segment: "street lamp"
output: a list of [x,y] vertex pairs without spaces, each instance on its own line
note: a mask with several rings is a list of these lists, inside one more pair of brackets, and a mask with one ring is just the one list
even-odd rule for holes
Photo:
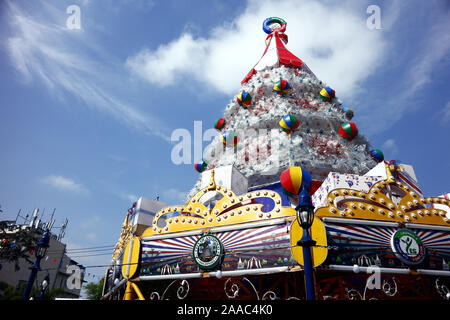
[[40,260],[44,257],[49,246],[50,239],[50,235],[49,230],[46,230],[39,241],[38,240],[37,247],[38,247],[35,253],[36,257],[36,260],[34,264],[31,268],[31,272],[25,291],[23,295],[22,300],[28,300],[38,271],[40,270]]
[[41,290],[40,299],[42,300],[44,299],[44,295],[47,288],[49,284],[49,274],[47,274],[43,281],[41,285]]
[[315,294],[313,272],[313,268],[310,248],[316,244],[316,241],[313,240],[310,235],[309,230],[312,225],[314,218],[314,207],[311,198],[307,189],[303,186],[299,193],[298,204],[296,208],[297,214],[297,220],[299,224],[303,230],[303,234],[301,239],[297,243],[297,245],[302,246],[303,250],[304,268],[304,272],[306,292],[306,300],[315,300]]

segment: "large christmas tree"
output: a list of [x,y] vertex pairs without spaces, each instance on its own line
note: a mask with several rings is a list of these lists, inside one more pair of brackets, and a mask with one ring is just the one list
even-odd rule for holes
[[[287,50],[286,22],[279,18],[267,18],[263,24],[263,29],[268,35],[266,39],[266,49],[258,62],[241,82],[241,89],[225,109],[224,114],[214,125],[221,132],[204,151],[204,166],[195,166],[202,171],[232,164],[247,177],[249,187],[271,183],[279,180],[280,173],[290,166],[300,166],[310,171],[314,184],[319,185],[330,171],[345,173],[364,174],[378,163],[371,157],[368,140],[358,132],[355,124],[350,121],[353,115],[353,110],[342,103],[333,90],[315,76],[303,61]],[[199,180],[190,194],[191,195],[199,189]]]

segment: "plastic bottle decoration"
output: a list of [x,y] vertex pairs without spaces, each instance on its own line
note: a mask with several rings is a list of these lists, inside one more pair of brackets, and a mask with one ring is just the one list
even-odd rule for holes
[[350,120],[353,118],[354,113],[353,109],[349,108],[343,106],[342,109],[342,113],[344,113],[347,119]]
[[290,167],[282,172],[280,176],[280,180],[282,187],[283,192],[290,197],[297,197],[302,186],[306,186],[304,187],[308,190],[310,189],[311,181],[311,177],[310,172],[300,167]]
[[279,95],[284,96],[288,94],[290,92],[291,88],[289,84],[286,80],[279,80],[274,86],[274,91]]
[[218,118],[220,119],[216,120],[214,127],[215,129],[219,130],[219,131],[223,129],[226,123],[225,119],[223,118]]
[[320,92],[320,96],[323,102],[329,102],[335,98],[335,90],[334,90],[329,87],[324,87],[326,88],[322,88],[322,89]]
[[369,152],[373,160],[374,159],[378,163],[384,160],[384,155],[382,151],[378,149],[374,149]]
[[346,122],[342,124],[339,130],[339,134],[345,139],[349,140],[349,141],[353,139],[353,138],[357,136],[358,132],[357,128],[355,123],[351,122]]
[[198,171],[200,173],[204,171],[207,166],[207,162],[205,161],[201,161],[203,162],[199,162],[195,163],[195,167],[196,171]]
[[244,91],[243,91],[238,94],[237,99],[238,104],[243,107],[246,108],[251,104],[252,100],[251,96],[248,92]]
[[224,131],[222,135],[222,141],[224,145],[229,146],[236,146],[238,141],[238,138],[236,132],[232,130],[226,130],[228,131]]
[[284,116],[279,123],[279,126],[280,124],[282,130],[288,134],[292,133],[294,131],[298,130],[299,126],[299,122],[296,118],[295,116],[289,114],[285,116]]

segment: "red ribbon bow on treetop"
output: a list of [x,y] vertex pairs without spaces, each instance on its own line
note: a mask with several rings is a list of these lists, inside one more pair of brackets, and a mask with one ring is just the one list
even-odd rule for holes
[[275,30],[270,34],[266,37],[266,46],[268,43],[269,39],[270,39],[275,35],[276,38],[281,38],[285,44],[288,43],[288,36],[284,33],[286,29],[286,25],[284,25],[284,26],[280,28]]

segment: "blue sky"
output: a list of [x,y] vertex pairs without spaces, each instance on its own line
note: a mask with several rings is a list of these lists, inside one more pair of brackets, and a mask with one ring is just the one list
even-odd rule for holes
[[[127,209],[141,196],[160,199],[171,204],[180,204],[199,176],[192,165],[174,165],[170,157],[174,143],[169,142],[172,131],[181,127],[193,132],[194,121],[203,121],[203,130],[209,129],[239,89],[240,82],[262,55],[265,36],[261,27],[263,20],[270,16],[279,16],[287,21],[288,48],[305,62],[320,79],[335,89],[340,100],[354,109],[359,132],[371,141],[373,148],[382,149],[387,159],[397,159],[414,166],[420,185],[426,196],[439,195],[450,191],[447,178],[450,167],[450,101],[448,97],[450,30],[449,4],[444,1],[234,1],[55,0],[51,1],[2,1],[0,11],[0,93],[2,100],[0,111],[0,150],[2,159],[0,169],[0,203],[4,212],[0,219],[14,219],[19,209],[26,213],[35,208],[45,209],[45,220],[56,207],[56,227],[69,218],[65,240],[71,249],[115,244]],[[381,29],[370,30],[366,25],[368,5],[380,6]],[[79,5],[81,29],[68,29],[66,8],[71,5]],[[108,264],[110,255],[78,259],[86,265]],[[101,277],[105,270],[97,268],[87,271]]]

